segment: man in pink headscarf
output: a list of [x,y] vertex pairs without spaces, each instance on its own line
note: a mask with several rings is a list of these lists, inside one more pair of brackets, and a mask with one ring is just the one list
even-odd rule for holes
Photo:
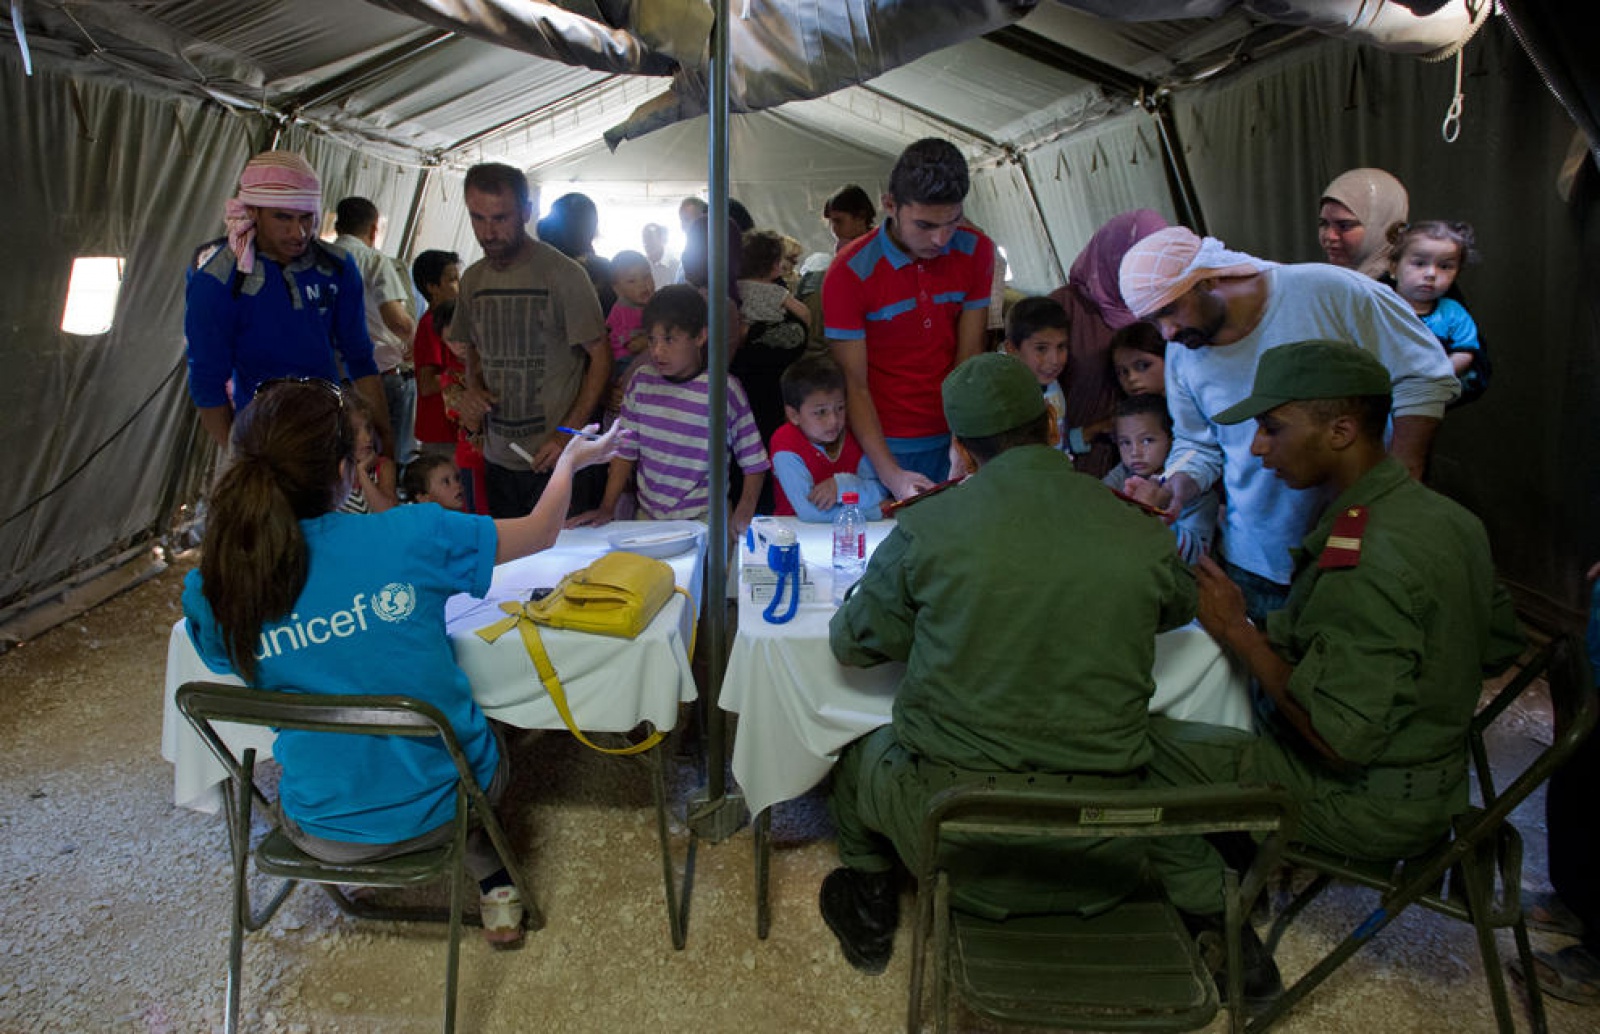
[[267,151],[252,158],[241,174],[238,194],[225,204],[227,236],[198,248],[188,273],[185,320],[190,392],[206,431],[221,448],[227,446],[234,412],[248,403],[263,382],[280,377],[317,377],[335,383],[348,378],[370,404],[380,437],[390,441],[388,411],[366,324],[361,274],[348,254],[316,238],[316,225],[321,216],[320,181],[306,159],[291,152]]
[[1313,339],[1345,342],[1375,354],[1393,376],[1393,427],[1389,451],[1419,477],[1445,406],[1460,390],[1449,363],[1429,331],[1394,292],[1355,271],[1318,263],[1279,265],[1230,250],[1217,238],[1202,238],[1183,227],[1170,227],[1146,237],[1127,252],[1120,269],[1120,292],[1130,312],[1155,324],[1164,338],[1185,348],[1167,350],[1167,399],[1174,423],[1174,442],[1164,484],[1133,477],[1126,486],[1138,499],[1174,512],[1222,479],[1227,501],[1222,538],[1224,569],[1245,589],[1254,619],[1282,605],[1293,571],[1292,555],[1324,503],[1316,491],[1288,488],[1252,454],[1253,426],[1217,424],[1215,416],[1249,395],[1261,355],[1283,344]]
[[1100,478],[1118,463],[1117,448],[1098,434],[1102,427],[1106,430],[1121,394],[1109,358],[1110,341],[1116,331],[1138,319],[1124,306],[1118,281],[1122,258],[1136,242],[1167,226],[1166,220],[1152,209],[1139,209],[1114,216],[1097,230],[1072,265],[1067,284],[1049,295],[1063,306],[1069,316],[1068,362],[1060,380],[1065,396],[1069,449],[1077,470]]

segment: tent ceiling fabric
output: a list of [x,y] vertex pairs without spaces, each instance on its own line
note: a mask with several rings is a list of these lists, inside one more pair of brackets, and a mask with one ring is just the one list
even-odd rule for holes
[[[21,9],[28,47],[73,59],[79,71],[149,79],[230,106],[295,121],[402,163],[464,164],[489,156],[532,167],[583,151],[604,137],[611,145],[704,112],[710,5],[704,0],[268,0],[250,4],[197,0],[12,0]],[[1278,24],[1300,26],[1414,53],[1449,51],[1489,6],[1482,0],[1454,0],[1425,18],[1398,3],[1348,0],[980,0],[932,4],[919,0],[731,0],[732,97],[735,110],[757,111],[862,85],[929,113],[953,135],[1011,145],[1105,116],[1106,90],[1076,69],[1052,67],[1036,56],[1019,76],[1017,51],[972,38],[999,29],[1080,57],[1128,82],[1169,83],[1213,71]],[[0,25],[0,40],[23,46],[9,26]]]

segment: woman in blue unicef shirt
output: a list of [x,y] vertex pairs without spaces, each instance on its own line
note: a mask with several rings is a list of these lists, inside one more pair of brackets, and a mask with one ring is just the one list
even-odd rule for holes
[[[618,432],[569,442],[532,514],[511,521],[461,514],[427,503],[362,515],[335,512],[352,486],[354,441],[340,389],[325,381],[282,381],[263,386],[232,427],[231,462],[213,494],[200,567],[189,574],[183,599],[188,630],[201,656],[215,671],[236,673],[254,687],[330,694],[402,693],[436,705],[448,718],[480,782],[496,800],[509,777],[497,740],[456,663],[445,628],[444,601],[455,593],[487,593],[495,564],[535,553],[554,544],[568,508],[572,473],[612,456]],[[441,741],[398,737],[343,737],[332,747],[323,733],[283,730],[275,739],[285,831],[302,849],[330,861],[359,861],[406,853],[447,841],[454,812],[455,769]],[[477,829],[469,841],[467,868],[481,884],[485,935],[496,948],[521,946],[522,904],[488,837]]]

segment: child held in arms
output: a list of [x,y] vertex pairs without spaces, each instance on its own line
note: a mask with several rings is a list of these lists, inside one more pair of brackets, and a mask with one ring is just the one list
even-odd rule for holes
[[632,368],[647,349],[647,334],[642,324],[643,310],[656,289],[650,261],[643,253],[627,250],[617,253],[611,260],[611,283],[617,299],[605,319],[614,360],[611,392],[607,404],[608,416],[620,408],[622,393]]
[[870,521],[881,518],[880,504],[889,496],[847,425],[844,371],[828,356],[805,357],[785,369],[779,380],[787,422],[774,433],[769,446],[776,480],[774,513],[781,516],[794,515],[807,522],[829,522],[845,492],[856,492],[863,515]]
[[[1120,492],[1128,478],[1136,476],[1148,479],[1159,479],[1165,476],[1167,462],[1173,442],[1173,422],[1162,394],[1139,394],[1122,400],[1115,411],[1113,439],[1118,448],[1121,462],[1102,479],[1105,484]],[[1172,527],[1177,539],[1178,552],[1184,561],[1191,564],[1209,552],[1216,530],[1220,497],[1215,489],[1201,494],[1182,510]]]
[[1463,390],[1455,406],[1478,399],[1488,387],[1489,368],[1474,318],[1451,291],[1463,266],[1476,258],[1474,230],[1463,222],[1426,221],[1393,226],[1388,235],[1390,246],[1390,272],[1395,289],[1434,335],[1448,356]]
[[[697,288],[689,285],[673,285],[656,292],[644,309],[643,322],[649,338],[647,361],[637,369],[625,392],[618,422],[633,435],[621,441],[616,457],[612,459],[601,506],[570,519],[568,526],[603,525],[614,519],[619,499],[636,472],[639,517],[650,519],[703,519],[709,511],[709,466],[726,458],[709,456],[708,440],[710,376],[706,368],[707,304]],[[727,376],[727,443],[743,475],[740,497],[731,517],[730,529],[741,534],[751,521],[770,463],[753,420],[746,395],[736,379]]]

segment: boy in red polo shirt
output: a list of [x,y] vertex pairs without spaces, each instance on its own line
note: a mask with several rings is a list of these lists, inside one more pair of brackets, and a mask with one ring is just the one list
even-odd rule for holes
[[983,233],[961,222],[969,181],[965,159],[950,141],[930,137],[913,143],[899,156],[883,199],[883,225],[844,246],[830,267],[822,287],[825,333],[846,379],[849,422],[883,483],[898,498],[907,498],[948,477],[949,436],[939,389],[953,367],[983,350],[994,265],[994,245]]
[[880,504],[889,496],[848,426],[844,375],[837,363],[826,357],[807,357],[788,366],[780,377],[780,389],[788,422],[773,433],[769,449],[776,477],[774,513],[780,516],[795,515],[805,522],[831,522],[832,512],[847,491],[857,493],[863,515],[870,521],[881,518]]

